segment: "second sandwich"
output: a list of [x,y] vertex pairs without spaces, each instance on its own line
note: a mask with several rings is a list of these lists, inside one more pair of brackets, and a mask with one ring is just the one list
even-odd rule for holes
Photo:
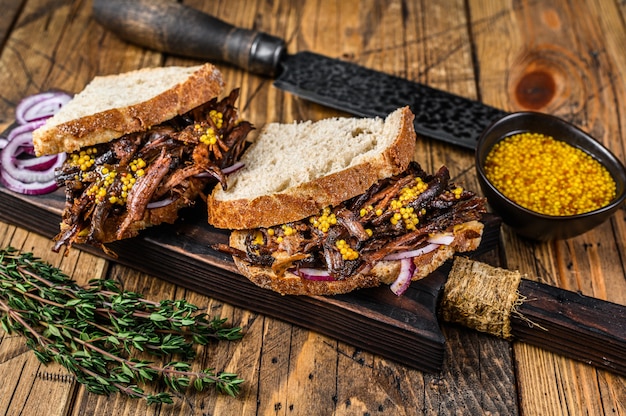
[[485,210],[485,200],[451,182],[448,168],[442,167],[434,174],[427,173],[413,160],[416,137],[413,126],[414,116],[408,108],[400,108],[384,119],[350,118],[335,118],[312,122],[266,125],[241,159],[245,167],[229,177],[227,190],[218,185],[208,199],[209,222],[218,227],[232,229],[229,245],[215,246],[218,250],[231,254],[240,272],[257,285],[283,294],[300,295],[330,295],[344,293],[361,288],[390,284],[393,292],[399,295],[406,291],[412,281],[425,277],[455,254],[476,249],[481,240],[483,225],[480,220]]

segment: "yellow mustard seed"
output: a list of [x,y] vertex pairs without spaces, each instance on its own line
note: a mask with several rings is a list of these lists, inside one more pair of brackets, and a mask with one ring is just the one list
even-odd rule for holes
[[336,241],[335,245],[337,249],[338,249],[344,260],[354,260],[358,259],[359,255],[358,251],[354,250],[345,240],[341,239]]
[[[129,163],[129,168],[130,172],[120,172],[121,191],[113,191],[109,192],[119,173],[115,170],[115,166],[104,166],[98,169],[99,178],[95,184],[87,190],[86,194],[97,202],[102,202],[106,200],[112,204],[125,205],[127,201],[128,193],[138,179],[136,178],[144,175],[147,164],[143,159],[137,158]],[[92,154],[96,153],[95,148],[80,151],[77,155],[83,155],[78,157],[87,157]]]
[[209,115],[210,117],[217,127],[217,128],[221,128],[223,125],[223,113],[219,112],[215,110],[210,110]]
[[70,155],[69,163],[73,166],[79,167],[80,170],[84,172],[88,170],[92,167],[96,160],[91,156],[96,153],[96,148],[90,148],[81,150]]
[[513,201],[526,208],[542,214],[556,216],[566,216],[579,214],[595,210],[609,204],[616,194],[616,183],[605,167],[587,153],[564,142],[539,133],[521,133],[506,138],[495,145],[490,151],[485,160],[485,172],[487,177],[498,190]]
[[210,127],[206,129],[205,133],[200,136],[200,141],[205,144],[208,145],[213,145],[217,143],[217,136],[215,130]]
[[319,216],[315,217],[311,217],[309,221],[314,227],[325,233],[328,232],[330,227],[337,224],[337,219],[335,214],[331,212],[330,207],[326,207],[321,211]]
[[362,218],[370,212],[374,210],[374,208],[372,205],[368,205],[368,206],[361,209],[359,213]]
[[285,236],[290,236],[295,234],[296,232],[296,231],[293,227],[286,225],[282,225],[281,227],[283,231]]
[[[419,222],[418,215],[414,212],[414,208],[410,207],[409,204],[414,201],[417,197],[427,189],[428,185],[419,177],[417,177],[414,184],[403,187],[400,191],[398,198],[390,201],[388,209],[394,212],[389,221],[394,226],[402,221],[405,229],[410,231],[416,229],[416,226]],[[381,212],[377,215],[382,215],[382,211]]]
[[263,245],[264,241],[263,236],[261,232],[258,231],[255,233],[254,244],[259,245]]

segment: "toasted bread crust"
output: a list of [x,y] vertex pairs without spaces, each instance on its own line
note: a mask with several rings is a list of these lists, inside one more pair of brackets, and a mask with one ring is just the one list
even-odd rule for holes
[[335,205],[365,192],[368,188],[379,180],[399,173],[406,169],[413,156],[416,137],[413,124],[414,116],[407,106],[402,111],[400,128],[394,143],[377,157],[335,173],[330,174],[278,193],[261,195],[253,199],[220,200],[214,197],[220,188],[219,184],[207,200],[209,223],[216,227],[238,230],[273,226],[302,219],[318,213],[322,208]]
[[[83,147],[108,142],[127,134],[145,130],[186,112],[220,95],[224,87],[224,82],[221,74],[212,64],[206,64],[201,66],[184,81],[144,102],[124,107],[109,109],[89,115],[48,128],[44,126],[33,133],[33,142],[37,155],[52,154],[62,152],[73,152]],[[154,68],[145,68],[134,72],[144,72],[148,74]],[[125,74],[104,76],[113,79]]]
[[[286,271],[283,276],[279,276],[268,267],[254,266],[234,256],[234,261],[240,273],[257,285],[265,289],[269,289],[284,295],[308,295],[315,296],[343,294],[358,289],[379,286],[383,284],[391,284],[398,276],[400,269],[400,261],[382,261],[378,263],[366,274],[358,274],[342,280],[330,281],[320,281],[308,280]],[[483,229],[483,224],[477,221],[472,221],[467,223],[458,225],[454,229],[455,241],[449,245],[442,245],[436,250],[414,259],[416,270],[412,280],[418,280],[427,276],[458,252],[465,252],[475,250],[480,243]],[[230,245],[241,250],[245,250],[245,238],[249,231],[232,231],[230,238]]]

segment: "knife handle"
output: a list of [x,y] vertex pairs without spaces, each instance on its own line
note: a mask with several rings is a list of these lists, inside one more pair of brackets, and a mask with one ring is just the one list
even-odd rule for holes
[[442,317],[449,322],[459,323],[471,328],[508,339],[520,341],[626,376],[626,306],[613,303],[523,278],[519,272],[496,267],[461,257],[456,257],[446,283],[440,304]]
[[586,296],[538,282],[522,279],[518,291],[525,300],[517,309],[517,313],[511,316],[512,333],[516,339],[601,368],[626,376],[626,307],[621,305]]
[[238,28],[214,17],[174,1],[162,0],[93,0],[93,14],[96,21],[123,39],[135,44],[165,53],[182,56],[229,63],[248,71],[264,75],[273,76],[277,73],[280,60],[286,51],[285,42],[281,39],[262,32]]

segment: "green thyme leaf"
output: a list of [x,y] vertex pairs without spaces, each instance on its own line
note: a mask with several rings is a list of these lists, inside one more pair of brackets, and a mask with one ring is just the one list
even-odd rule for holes
[[233,373],[216,373],[211,369],[192,372],[190,362],[172,361],[164,365],[136,358],[135,354],[162,356],[179,356],[189,360],[195,353],[194,345],[204,345],[211,341],[240,339],[243,335],[240,327],[227,327],[225,318],[209,318],[206,314],[198,312],[198,307],[183,300],[154,302],[143,298],[140,294],[123,290],[117,281],[106,279],[91,279],[86,287],[82,287],[58,269],[38,259],[31,253],[22,253],[12,247],[0,249],[0,324],[7,334],[19,333],[40,362],[45,364],[55,361],[74,374],[88,391],[98,394],[121,393],[133,398],[142,398],[150,404],[174,403],[170,392],[149,393],[138,385],[160,380],[175,393],[192,386],[199,391],[213,385],[218,392],[234,396],[238,393],[242,380]]

